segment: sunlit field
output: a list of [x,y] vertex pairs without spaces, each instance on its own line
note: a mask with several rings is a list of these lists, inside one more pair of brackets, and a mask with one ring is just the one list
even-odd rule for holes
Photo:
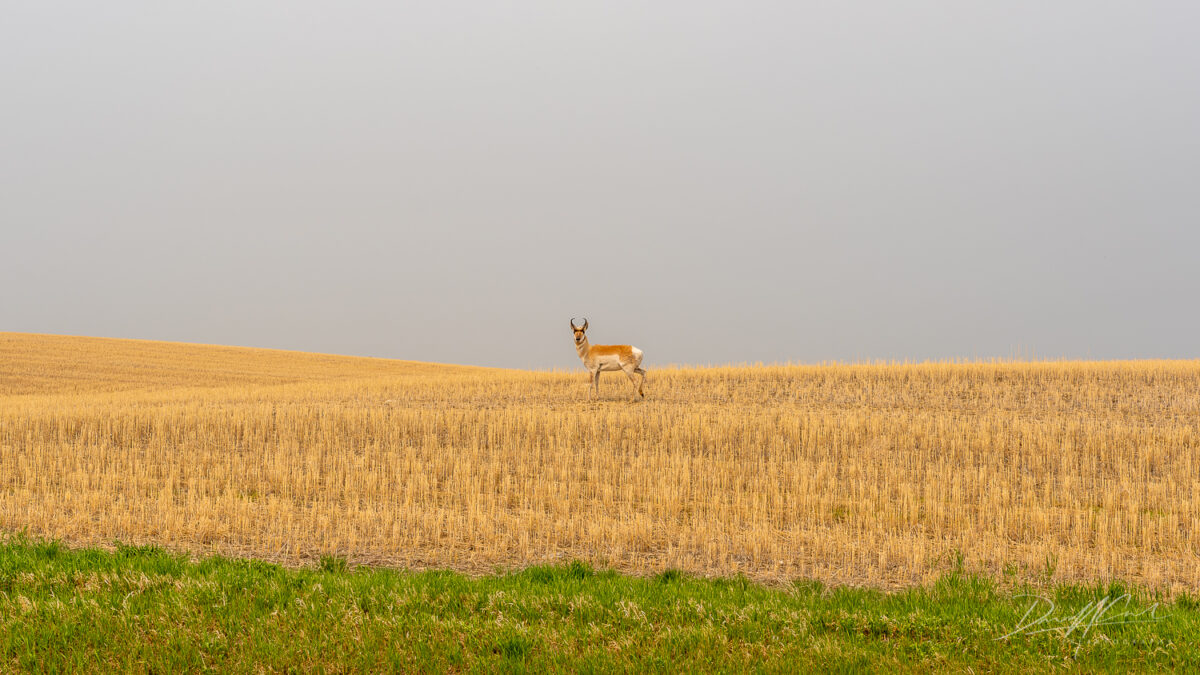
[[800,578],[886,588],[928,583],[957,566],[1003,581],[1119,579],[1172,593],[1200,589],[1200,361],[1179,361],[789,366],[649,370],[646,399],[638,402],[621,374],[603,376],[600,401],[590,399],[587,374],[512,371],[226,347],[0,333],[0,529],[82,545],[155,544],[178,552],[246,556],[293,564],[335,555],[355,563],[482,572],[577,560],[642,576],[675,569],[702,576],[742,574],[770,585]]

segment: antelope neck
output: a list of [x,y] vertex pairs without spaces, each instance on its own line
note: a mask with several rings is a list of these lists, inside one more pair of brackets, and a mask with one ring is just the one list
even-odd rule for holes
[[587,353],[590,347],[588,340],[585,335],[583,340],[576,344],[577,352],[581,358]]

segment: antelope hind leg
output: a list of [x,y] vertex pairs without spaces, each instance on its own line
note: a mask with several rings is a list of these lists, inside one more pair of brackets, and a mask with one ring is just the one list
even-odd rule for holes
[[637,381],[634,375],[635,370],[632,368],[622,368],[622,370],[627,377],[630,381],[635,390],[637,390],[640,395],[641,391]]

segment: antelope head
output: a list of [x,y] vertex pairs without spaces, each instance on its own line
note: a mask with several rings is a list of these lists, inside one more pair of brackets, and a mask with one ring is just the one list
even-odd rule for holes
[[582,326],[575,326],[573,316],[570,320],[571,327],[574,338],[574,342],[578,345],[582,343],[585,339],[585,332],[589,326],[586,317]]

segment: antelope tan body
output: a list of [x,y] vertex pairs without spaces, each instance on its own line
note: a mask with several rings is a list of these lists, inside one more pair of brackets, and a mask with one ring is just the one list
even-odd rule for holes
[[[571,326],[578,355],[591,376],[595,397],[599,397],[598,385],[600,373],[604,371],[621,371],[625,373],[639,394],[644,398],[644,386],[646,378],[646,372],[641,366],[644,354],[641,350],[630,345],[591,345],[585,335],[589,324],[586,319],[582,327],[577,327],[572,318]],[[640,382],[635,378],[635,374],[642,376]]]

